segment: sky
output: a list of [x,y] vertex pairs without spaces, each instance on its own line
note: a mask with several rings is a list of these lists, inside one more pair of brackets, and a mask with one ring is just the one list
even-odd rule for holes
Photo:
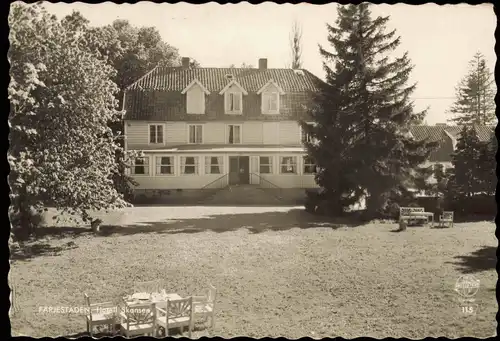
[[[181,56],[194,58],[204,67],[228,67],[232,64],[238,66],[243,63],[258,66],[258,58],[268,58],[268,68],[284,68],[290,61],[290,51],[289,38],[292,25],[295,20],[302,26],[303,67],[324,80],[324,73],[318,45],[331,49],[328,43],[326,24],[334,25],[336,18],[336,4],[316,5],[304,3],[295,5],[266,2],[258,5],[245,3],[221,5],[213,2],[201,5],[183,3],[171,4],[157,4],[149,2],[142,2],[135,4],[118,4],[107,2],[99,4],[71,3],[53,3],[43,2],[44,7],[59,18],[77,10],[95,26],[107,25],[116,19],[125,19],[135,26],[156,26],[164,41],[178,49]],[[372,16],[389,16],[388,30],[396,29],[397,35],[401,36],[401,45],[394,53],[395,58],[407,51],[414,67],[410,80],[417,83],[417,89],[413,96],[416,110],[429,109],[426,119],[427,124],[444,123],[451,117],[446,112],[453,102],[456,84],[467,74],[468,63],[476,52],[482,52],[492,73],[497,59],[494,50],[496,21],[492,4],[475,5],[439,5],[433,4],[415,5],[398,4],[394,5],[372,5]]]

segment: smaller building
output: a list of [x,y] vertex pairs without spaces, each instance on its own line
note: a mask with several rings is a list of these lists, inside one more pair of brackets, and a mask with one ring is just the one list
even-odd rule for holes
[[[426,139],[430,142],[437,142],[439,145],[437,149],[433,152],[431,154],[427,162],[422,165],[424,167],[432,166],[438,164],[442,165],[444,171],[453,167],[452,161],[453,157],[453,153],[456,149],[457,142],[460,137],[460,133],[464,126],[455,126],[444,124],[437,124],[433,126],[427,125],[417,125],[410,128],[410,131],[413,137],[418,140],[422,140]],[[493,138],[496,138],[494,134],[494,126],[485,125],[481,126],[474,126],[480,141],[486,142]],[[429,180],[431,183],[435,183],[435,179],[433,175]]]

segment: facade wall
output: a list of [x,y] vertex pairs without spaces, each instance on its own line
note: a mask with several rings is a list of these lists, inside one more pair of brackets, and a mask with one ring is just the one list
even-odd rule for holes
[[[199,124],[203,126],[203,144],[213,144],[228,145],[228,124],[234,124],[241,125],[241,134],[242,144],[253,145],[280,145],[301,146],[301,141],[300,124],[296,121],[265,122],[259,121],[248,121],[194,122],[175,122],[153,121],[126,121],[126,139],[127,149],[133,150],[164,149],[169,147],[188,144],[189,128],[189,124]],[[159,124],[163,125],[164,139],[163,143],[155,144],[149,144],[149,126],[152,124]]]
[[[135,188],[139,190],[146,189],[200,189],[220,178],[229,171],[229,156],[243,155],[242,153],[236,154],[227,153],[222,155],[185,153],[179,154],[147,153],[148,163],[148,169],[147,174],[135,175],[131,175],[140,185]],[[250,183],[256,185],[263,187],[273,188],[275,186],[282,188],[313,188],[318,186],[314,180],[314,174],[304,174],[303,154],[290,154],[261,153],[252,155],[244,154],[249,156]],[[156,157],[169,156],[173,157],[173,167],[174,171],[172,175],[157,175],[157,170]],[[181,167],[181,156],[193,156],[198,158],[198,169],[196,174],[182,174]],[[206,174],[205,165],[205,157],[211,157],[214,156],[222,156],[222,162],[220,174]],[[284,156],[294,156],[296,161],[296,174],[282,174],[280,171],[280,158]],[[260,174],[260,156],[272,157],[272,172],[269,174]]]

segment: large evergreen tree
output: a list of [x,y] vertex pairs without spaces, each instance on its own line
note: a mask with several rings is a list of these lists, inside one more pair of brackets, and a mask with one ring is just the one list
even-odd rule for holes
[[332,201],[339,213],[348,205],[361,198],[365,192],[369,196],[366,202],[369,213],[374,214],[383,207],[388,196],[400,187],[408,188],[417,172],[412,171],[428,157],[430,144],[413,140],[408,131],[410,125],[421,121],[426,112],[414,112],[410,96],[415,89],[415,85],[407,85],[412,66],[406,52],[400,58],[392,58],[388,55],[398,47],[400,40],[395,31],[387,32],[385,26],[389,17],[372,18],[368,3],[357,5],[339,6],[336,26],[327,25],[329,42],[334,50],[330,52],[320,46],[320,52],[325,60],[326,84],[318,84],[319,92],[313,96],[314,102],[309,113],[315,124],[309,126],[302,121],[302,126],[312,139],[312,143],[305,142],[308,152],[317,163],[319,170],[315,179]]
[[456,100],[448,112],[453,115],[451,121],[460,125],[465,124],[474,124],[485,125],[492,124],[496,121],[495,110],[495,103],[494,98],[496,93],[493,75],[486,65],[486,61],[483,55],[479,51],[469,63],[469,72],[459,83],[456,89]]
[[493,195],[495,194],[497,183],[496,169],[497,165],[496,159],[496,155],[498,148],[498,142],[494,133],[494,131],[491,135],[490,139],[486,142],[481,143],[479,154],[478,166],[479,176],[481,184],[481,192],[486,194]]
[[471,126],[463,126],[459,137],[457,143],[455,152],[453,154],[453,174],[451,179],[454,191],[459,198],[470,197],[482,191],[483,190],[482,179],[481,180],[483,171],[480,166],[481,153],[484,147],[484,144],[480,142],[475,128]]

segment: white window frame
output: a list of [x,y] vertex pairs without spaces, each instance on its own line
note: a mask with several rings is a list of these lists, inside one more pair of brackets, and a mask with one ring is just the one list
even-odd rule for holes
[[[279,174],[284,175],[297,175],[298,173],[298,159],[296,155],[280,155],[279,158]],[[285,158],[293,158],[291,159],[295,162],[291,165],[294,167],[294,172],[282,172],[282,167],[286,165],[283,163],[283,159]]]
[[[205,114],[206,110],[205,101],[205,96],[210,94],[210,92],[203,85],[199,80],[195,79],[180,93],[182,94],[186,94],[186,113],[192,115],[201,115]],[[188,106],[190,93],[190,89],[196,85],[202,90],[201,97],[202,108],[202,112],[199,113],[195,112],[190,112]]]
[[[186,94],[186,113],[189,115],[204,115],[205,113],[205,93],[201,92],[201,98],[197,99],[193,98],[190,97],[195,95],[190,91],[189,90]],[[201,102],[201,112],[194,112],[190,110],[189,105],[190,100],[197,100]]]
[[[175,157],[172,155],[159,155],[155,157],[155,176],[175,176]],[[171,169],[171,173],[167,174],[168,173],[161,173],[161,168],[163,167],[170,167]],[[162,158],[169,158],[170,160],[170,164],[161,164]]]
[[[143,157],[138,157],[134,159],[130,169],[130,174],[134,176],[149,176],[150,174],[150,164],[151,164],[149,156],[145,156]],[[136,173],[135,169],[137,168],[135,167],[141,167],[141,165],[144,169],[144,174],[140,173]],[[144,164],[137,164],[137,159],[141,159],[144,160]]]
[[[279,114],[280,110],[280,93],[277,91],[273,91],[271,92],[262,92],[261,97],[261,109],[263,114],[266,115],[274,115]],[[270,96],[272,95],[276,96],[276,109],[270,109],[269,106],[270,102],[270,98],[266,96]]]
[[[241,124],[233,124],[231,123],[226,125],[226,139],[225,137],[226,144],[235,145],[242,144],[243,138],[243,125]],[[231,126],[238,126],[240,131],[239,132],[239,138],[240,136],[239,142],[235,143],[230,143],[229,140],[230,133],[229,130]]]
[[[158,145],[164,145],[165,143],[165,124],[161,123],[150,123],[152,124],[148,124],[148,144],[151,145],[157,144]],[[151,127],[154,126],[155,126],[155,142],[151,142]],[[162,141],[160,142],[158,142],[158,132],[157,127],[161,127],[162,135]]]
[[[205,174],[210,175],[220,175],[224,174],[224,157],[221,155],[212,155],[208,156],[205,156]],[[212,173],[210,168],[215,166],[219,166],[219,172],[217,173]],[[218,165],[212,164],[212,158],[216,157],[218,161]]]
[[[259,174],[273,174],[274,168],[274,163],[273,161],[274,157],[272,156],[268,156],[262,155],[264,156],[259,156]],[[269,168],[269,172],[263,173],[261,171],[261,167],[264,166],[268,166]],[[262,158],[264,157],[268,158],[270,163],[261,163],[261,158]]]
[[[275,115],[280,113],[280,95],[284,95],[285,93],[283,90],[274,80],[270,79],[267,83],[258,90],[257,94],[262,96],[261,97],[261,110],[262,114],[269,115]],[[271,110],[267,108],[266,107],[265,95],[272,94],[274,94],[277,93],[277,98],[276,103],[277,107],[276,110]],[[271,85],[275,88],[274,89],[267,91]]]
[[[300,139],[301,143],[304,143],[304,141],[303,137],[305,137],[306,141],[310,143],[314,142],[313,141],[313,138],[306,132],[304,130],[301,124],[300,126]],[[315,124],[312,122],[306,122],[306,124],[311,125]]]
[[[199,163],[200,156],[188,155],[181,155],[180,158],[180,174],[184,176],[198,176],[200,172],[200,161]],[[195,172],[193,173],[185,173],[185,169],[186,163],[187,158],[191,158],[191,156],[194,160],[194,165],[189,164],[189,166],[194,166],[195,168],[194,167]]]
[[[243,111],[243,95],[248,95],[248,93],[237,81],[233,79],[219,92],[220,95],[224,95],[224,110],[225,114],[232,115],[242,115]],[[228,100],[227,96],[231,93],[239,95],[240,103],[240,109],[238,110],[229,110],[228,105],[227,107]],[[233,85],[240,89],[238,90],[230,90]]]
[[[225,92],[224,97],[224,99],[225,113],[229,115],[242,115],[243,109],[242,111],[243,101],[243,93],[239,91],[236,91],[232,90],[234,91],[229,91]],[[230,110],[230,109],[227,105],[228,101],[228,97],[231,95],[238,96],[239,98],[240,107],[239,110]]]
[[[303,174],[310,175],[312,175],[316,173],[316,165],[315,163],[311,163],[312,159],[308,155],[304,155],[302,158],[303,162],[302,166],[302,170]],[[311,172],[306,172],[306,167],[313,167],[313,171]],[[307,164],[306,161],[309,157],[309,161]]]
[[[188,124],[187,127],[187,143],[190,144],[203,144],[204,138],[204,125],[202,124]],[[196,142],[196,133],[197,129],[195,127],[195,134],[194,138],[195,142],[191,142],[190,135],[191,128],[192,126],[196,127],[197,126],[201,126],[201,142]]]

